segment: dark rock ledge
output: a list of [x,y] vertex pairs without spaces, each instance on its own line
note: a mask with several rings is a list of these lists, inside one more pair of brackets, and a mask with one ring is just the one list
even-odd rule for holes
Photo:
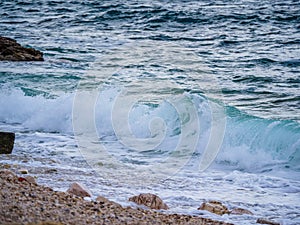
[[0,36],[0,61],[44,61],[43,57],[43,53],[39,51],[32,48],[26,48],[21,46],[16,40],[9,38]]

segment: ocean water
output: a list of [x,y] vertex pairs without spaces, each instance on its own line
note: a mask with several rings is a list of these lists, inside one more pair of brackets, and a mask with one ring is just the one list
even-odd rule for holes
[[[187,1],[56,1],[46,0],[25,2],[17,1],[0,1],[0,35],[14,38],[23,45],[43,51],[45,62],[0,62],[0,130],[16,132],[15,148],[12,155],[0,157],[0,162],[29,168],[30,173],[37,176],[39,183],[48,185],[58,190],[66,190],[71,182],[78,181],[87,185],[95,195],[102,195],[125,205],[135,206],[127,201],[128,197],[144,192],[156,193],[171,207],[167,213],[181,213],[202,216],[240,224],[256,224],[256,218],[265,217],[283,224],[300,224],[300,23],[300,5],[298,1],[286,0],[271,1]],[[230,208],[241,207],[251,210],[254,215],[216,215],[196,209],[206,200],[219,200]]]

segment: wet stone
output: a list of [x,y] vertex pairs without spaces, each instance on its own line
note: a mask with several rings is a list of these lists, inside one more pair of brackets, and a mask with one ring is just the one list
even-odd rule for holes
[[15,134],[11,132],[0,132],[0,154],[11,154],[13,149],[15,137]]
[[91,197],[92,195],[91,193],[83,184],[75,182],[76,183],[72,183],[67,191],[68,193],[73,194],[80,197]]
[[246,209],[240,208],[235,208],[229,212],[231,213],[230,214],[236,215],[240,215],[247,214],[252,215],[254,214],[250,211]]
[[217,201],[208,201],[210,202],[206,202],[202,203],[202,205],[197,209],[200,210],[205,210],[215,214],[221,215],[230,213],[230,212],[227,207],[222,204],[221,202]]
[[259,220],[258,218],[256,222],[260,224],[277,225],[279,225],[281,224],[267,219],[265,218],[259,218]]
[[166,210],[170,208],[161,200],[161,198],[156,195],[149,193],[145,193],[137,196],[132,196],[134,197],[129,198],[129,202],[130,201],[134,202],[139,205],[144,205],[152,209],[164,209]]
[[20,45],[16,40],[9,38],[0,36],[0,61],[44,61],[43,57],[43,53],[35,49],[31,48],[27,48]]

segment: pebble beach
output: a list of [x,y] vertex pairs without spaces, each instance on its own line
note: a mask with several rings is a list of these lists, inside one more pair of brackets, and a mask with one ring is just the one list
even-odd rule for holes
[[10,170],[2,169],[0,172],[0,224],[37,224],[41,225],[78,224],[186,224],[229,225],[230,223],[215,221],[207,218],[203,218],[195,216],[174,214],[168,214],[152,210],[148,210],[140,208],[123,207],[117,203],[110,201],[90,201],[66,192],[55,191],[49,187],[44,186],[28,181],[24,178],[18,176]]
[[[296,0],[256,1],[243,0],[231,1],[173,1],[167,0],[109,1],[38,0],[34,1],[2,0],[0,6],[0,168],[0,224],[227,224],[254,225],[258,224],[293,225],[300,224],[300,62],[300,4]],[[153,194],[163,201],[159,209],[140,204],[141,194]],[[73,194],[68,190],[77,183],[87,186],[87,197]]]

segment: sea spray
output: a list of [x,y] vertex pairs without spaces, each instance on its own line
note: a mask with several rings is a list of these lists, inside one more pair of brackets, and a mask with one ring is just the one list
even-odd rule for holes
[[[249,171],[262,171],[266,169],[272,169],[284,167],[297,170],[297,165],[299,161],[300,137],[300,126],[297,122],[285,120],[273,120],[254,117],[238,111],[230,106],[227,110],[227,122],[224,139],[216,162],[221,164],[232,166],[237,169]],[[72,118],[72,106],[74,98],[74,94],[65,95],[60,97],[52,98],[46,98],[43,96],[27,96],[20,90],[9,91],[5,90],[0,92],[1,98],[0,119],[2,123],[20,124],[28,129],[32,131],[55,132],[72,135],[73,131]],[[159,104],[152,104],[138,103],[134,106],[129,114],[129,126],[134,135],[138,138],[147,138],[151,134],[149,128],[149,122],[154,118],[163,118],[166,128],[166,135],[160,144],[147,153],[148,160],[159,161],[161,156],[175,148],[181,133],[179,118],[177,113],[173,106],[166,102],[162,102]],[[100,93],[95,108],[95,117],[96,127],[100,140],[110,140],[115,142],[122,146],[117,137],[112,124],[111,113],[115,98],[119,92],[119,88],[108,88]],[[202,154],[208,139],[211,126],[211,110],[207,101],[209,100],[198,94],[191,94],[185,93],[193,100],[193,104],[197,107],[198,118],[201,125],[197,147],[194,153]],[[129,149],[124,151],[131,156],[134,164],[134,159],[139,162],[139,157],[146,157],[147,156],[134,153]],[[117,158],[121,156],[122,152],[113,151]],[[162,155],[157,154],[159,151]],[[148,155],[153,151],[153,154]]]

